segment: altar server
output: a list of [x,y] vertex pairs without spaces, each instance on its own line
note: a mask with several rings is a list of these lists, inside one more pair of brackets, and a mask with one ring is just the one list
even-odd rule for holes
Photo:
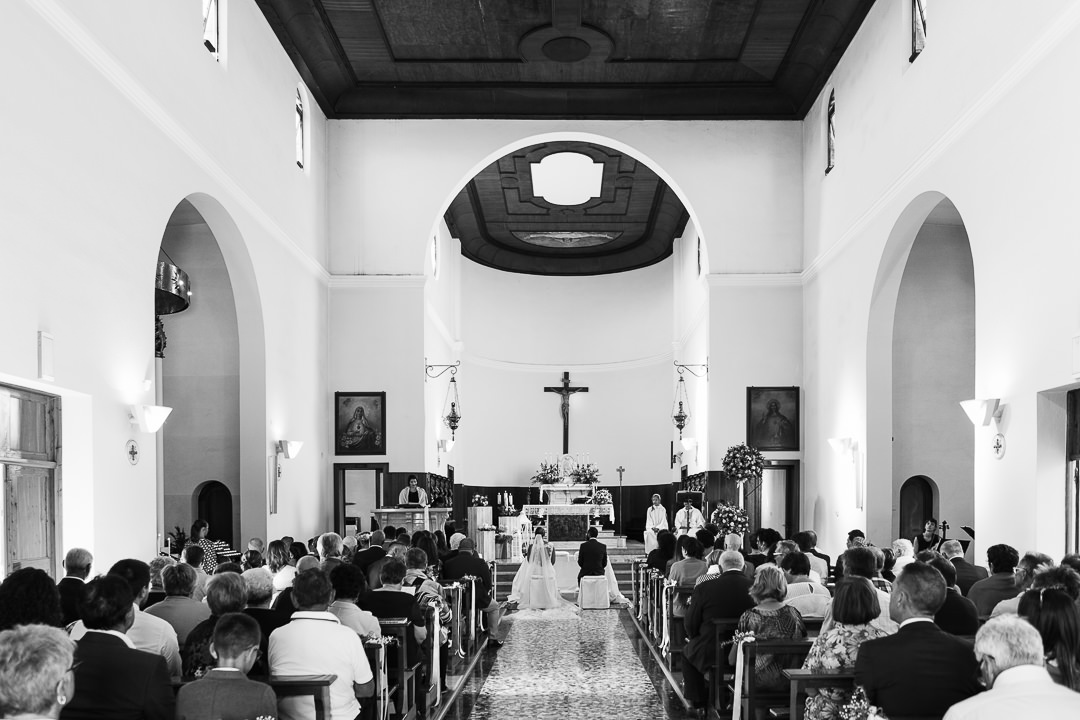
[[644,535],[645,549],[646,554],[658,548],[657,536],[660,531],[669,529],[667,512],[661,503],[661,498],[659,494],[654,494],[652,497],[652,504],[647,511]]
[[676,513],[675,524],[675,528],[676,536],[688,534],[692,535],[705,526],[705,520],[702,514],[698,508],[694,507],[692,493],[687,493],[683,495],[683,508]]

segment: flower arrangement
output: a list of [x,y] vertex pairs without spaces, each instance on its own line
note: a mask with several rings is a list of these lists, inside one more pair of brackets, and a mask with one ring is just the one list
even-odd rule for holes
[[839,710],[840,716],[843,720],[887,720],[887,718],[880,708],[869,703],[866,697],[865,691],[863,687],[857,685],[850,701],[845,705],[841,706]]
[[531,479],[532,484],[553,484],[557,483],[562,479],[561,470],[558,463],[542,461],[536,474]]
[[722,502],[711,512],[710,522],[718,527],[721,535],[736,534],[744,535],[749,530],[749,520],[746,511],[728,502]]
[[487,496],[482,494],[473,494],[471,501],[471,505],[474,507],[486,507],[490,504]]
[[744,443],[729,447],[723,459],[722,466],[725,473],[730,477],[735,479],[739,487],[748,482],[760,482],[764,467],[764,457],[756,448],[748,446]]
[[580,463],[575,465],[569,474],[575,482],[583,484],[592,484],[597,483],[600,473],[597,466],[592,463]]
[[593,495],[592,502],[596,505],[605,505],[612,504],[613,499],[610,491],[606,489],[597,489]]

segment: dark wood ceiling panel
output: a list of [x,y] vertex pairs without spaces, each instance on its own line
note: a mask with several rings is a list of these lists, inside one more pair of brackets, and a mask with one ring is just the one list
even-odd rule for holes
[[727,119],[732,118],[795,119],[803,117],[874,2],[871,0],[370,0],[256,0],[328,118],[474,117]]
[[[527,147],[503,156],[477,174],[453,200],[444,218],[453,235],[461,240],[463,255],[475,261],[501,270],[544,275],[591,275],[627,271],[659,262],[671,254],[673,241],[684,231],[688,215],[680,200],[650,168],[615,150],[581,142],[552,142]],[[577,206],[556,205],[536,195],[532,182],[532,166],[553,153],[574,152],[586,155],[595,163],[603,164],[600,195]]]

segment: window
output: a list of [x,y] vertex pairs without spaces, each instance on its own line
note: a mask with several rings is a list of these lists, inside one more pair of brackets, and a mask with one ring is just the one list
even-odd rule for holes
[[912,51],[908,62],[913,62],[924,49],[926,42],[926,30],[927,28],[925,4],[926,0],[911,0],[911,19]]
[[299,89],[297,89],[295,104],[295,127],[296,161],[297,166],[302,169],[305,167],[304,117],[304,103],[303,98]]
[[219,0],[203,0],[203,41],[204,45],[215,58],[219,58],[220,39],[219,34]]
[[830,92],[827,116],[827,165],[825,171],[826,175],[834,168],[835,164],[835,90]]

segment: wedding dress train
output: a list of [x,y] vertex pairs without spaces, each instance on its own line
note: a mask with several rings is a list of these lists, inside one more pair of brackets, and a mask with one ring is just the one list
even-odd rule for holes
[[508,601],[517,603],[519,612],[528,610],[542,611],[543,616],[550,617],[556,614],[576,613],[578,609],[575,604],[562,598],[558,585],[555,569],[551,562],[543,536],[537,535],[529,552],[529,560],[521,565],[514,579]]

